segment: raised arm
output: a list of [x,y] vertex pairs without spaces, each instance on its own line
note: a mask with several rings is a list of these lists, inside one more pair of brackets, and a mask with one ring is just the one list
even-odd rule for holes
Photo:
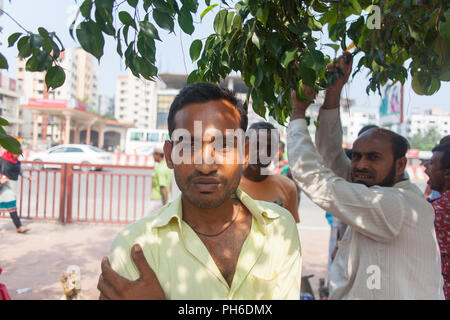
[[351,57],[351,54],[345,52],[344,55],[339,58],[336,63],[328,66],[329,71],[333,71],[338,66],[342,71],[344,76],[337,79],[327,88],[325,95],[324,103],[320,110],[318,120],[318,127],[316,131],[315,139],[317,150],[322,157],[325,165],[333,171],[337,175],[347,180],[350,180],[350,161],[346,155],[342,147],[342,129],[339,110],[341,92],[343,87],[348,80],[352,67],[352,60],[346,61],[346,57]]

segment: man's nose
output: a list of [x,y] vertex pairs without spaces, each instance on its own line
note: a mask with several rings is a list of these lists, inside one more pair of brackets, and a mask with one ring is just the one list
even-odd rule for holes
[[356,169],[357,169],[361,171],[363,170],[367,170],[369,166],[369,162],[363,157],[357,161],[356,164]]
[[202,147],[202,148],[201,152],[196,152],[194,157],[194,161],[195,169],[202,173],[206,175],[211,173],[217,171],[217,160],[215,159],[215,155],[214,150],[211,145],[212,144],[207,144]]

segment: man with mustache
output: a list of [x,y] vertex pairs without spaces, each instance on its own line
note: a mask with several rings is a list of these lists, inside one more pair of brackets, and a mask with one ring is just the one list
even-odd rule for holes
[[[298,182],[303,192],[320,207],[339,219],[348,226],[342,239],[338,244],[338,249],[330,271],[330,299],[443,299],[443,281],[440,268],[440,255],[434,228],[434,214],[432,206],[426,201],[418,187],[405,178],[404,173],[408,144],[406,139],[389,130],[374,128],[363,133],[353,144],[351,163],[346,162],[334,170],[328,168],[315,148],[309,135],[305,118],[305,112],[310,103],[297,100],[293,93],[293,109],[288,130],[288,158],[294,177]],[[345,75],[337,84],[327,89],[323,109],[333,109],[335,125],[328,128],[335,137],[332,141],[339,140],[335,146],[322,152],[328,152],[331,159],[346,159],[342,147],[342,132],[340,126],[338,110],[341,90],[351,71],[351,63],[346,64],[342,56],[337,63]],[[323,121],[318,127],[324,126]]]
[[[244,134],[247,127],[247,116],[242,106],[230,91],[209,83],[198,83],[184,88],[175,99],[169,111],[168,124],[171,141],[165,141],[164,150],[168,167],[173,168],[176,182],[182,195],[154,213],[125,228],[114,240],[110,253],[110,264],[107,258],[102,261],[102,272],[98,285],[102,299],[298,299],[300,294],[301,262],[300,243],[295,222],[291,214],[286,210],[273,203],[254,200],[238,188],[242,169],[246,167],[248,160],[248,142],[244,142]],[[239,152],[243,144],[246,152]]]

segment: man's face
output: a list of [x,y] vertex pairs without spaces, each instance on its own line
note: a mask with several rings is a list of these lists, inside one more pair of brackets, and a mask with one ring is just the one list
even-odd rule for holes
[[161,155],[156,152],[155,153],[154,151],[153,156],[155,162],[160,162],[162,157],[161,156]]
[[281,161],[283,160],[284,150],[284,145],[281,143],[279,143],[278,156],[278,160]]
[[[264,129],[256,130],[257,134],[256,136],[251,136],[250,139],[256,139],[256,155],[255,155],[249,159],[251,160],[256,158],[256,163],[250,162],[249,166],[253,167],[256,171],[262,168],[267,168],[270,164],[274,155],[272,153],[272,139],[273,139],[272,135],[271,130]],[[250,141],[250,144],[254,144],[254,141]]]
[[399,176],[403,171],[399,173],[396,167],[397,163],[394,160],[392,149],[392,145],[390,137],[386,134],[380,133],[373,129],[371,129],[359,137],[353,145],[351,166],[352,174],[352,181],[356,183],[360,183],[369,187],[374,185],[387,186],[393,186],[396,182]]
[[428,175],[429,179],[427,183],[432,190],[438,191],[442,193],[444,188],[445,182],[445,175],[444,171],[441,167],[441,159],[444,153],[437,151],[439,152],[434,152],[430,160],[425,163],[426,168],[425,173]]
[[[166,142],[164,148],[169,168],[174,168],[174,175],[183,197],[194,205],[201,208],[214,208],[219,206],[227,200],[236,190],[240,182],[242,167],[246,165],[247,156],[243,164],[239,164],[238,150],[239,142],[237,138],[227,140],[232,143],[226,143],[227,130],[239,130],[241,117],[239,113],[232,104],[224,100],[214,100],[209,102],[188,104],[175,114],[174,121],[176,129],[183,129],[190,133],[190,139],[179,139],[172,143]],[[177,150],[184,150],[187,143],[191,149],[189,160],[181,163],[173,160],[179,155]],[[221,140],[204,135],[212,131],[219,132],[223,135],[222,152],[218,152],[217,146],[212,142]],[[194,130],[194,122],[201,121],[202,131]],[[201,145],[197,149],[194,144]]]

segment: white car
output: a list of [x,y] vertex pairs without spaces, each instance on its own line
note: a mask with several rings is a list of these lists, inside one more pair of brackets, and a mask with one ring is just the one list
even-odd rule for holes
[[[51,148],[45,151],[32,154],[28,157],[27,161],[45,162],[49,162],[77,164],[88,164],[109,165],[113,165],[114,163],[113,155],[94,146],[82,144],[68,144],[66,145],[59,145]],[[95,167],[79,167],[83,170],[87,171],[91,169],[95,169]],[[38,168],[42,168],[42,165],[33,165]],[[51,165],[45,165],[46,168]]]

